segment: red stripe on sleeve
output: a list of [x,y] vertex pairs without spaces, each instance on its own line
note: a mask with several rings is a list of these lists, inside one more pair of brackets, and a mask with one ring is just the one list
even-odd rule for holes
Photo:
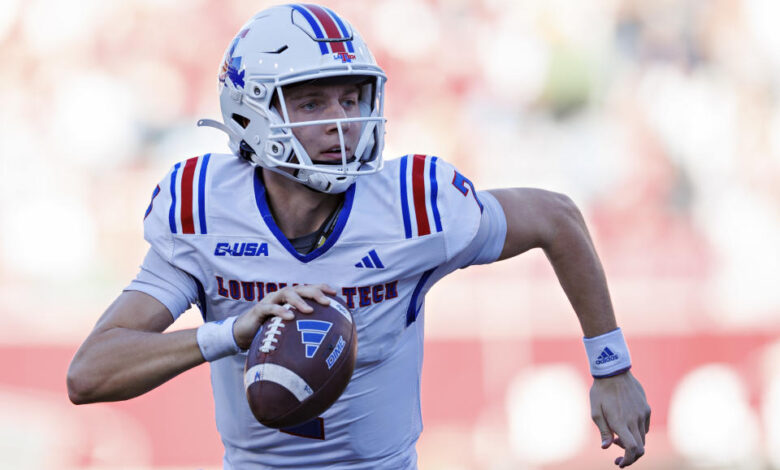
[[421,236],[430,234],[430,228],[426,208],[425,185],[424,171],[426,156],[417,154],[413,158],[412,175],[413,196],[418,232],[418,236]]
[[[343,37],[335,22],[325,10],[318,5],[306,4],[305,6],[314,14],[322,25],[328,38],[333,39],[341,38]],[[329,42],[332,52],[336,53],[341,52],[346,52],[346,50],[343,42],[337,41]]]
[[183,170],[181,182],[181,216],[182,232],[186,234],[194,234],[193,209],[193,189],[195,168],[199,157],[194,157],[187,160]]

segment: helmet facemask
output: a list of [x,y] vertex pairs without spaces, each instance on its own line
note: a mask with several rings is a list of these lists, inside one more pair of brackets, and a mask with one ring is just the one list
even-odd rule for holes
[[[358,176],[377,172],[382,170],[381,147],[375,144],[383,140],[385,120],[382,116],[382,100],[376,90],[381,89],[382,77],[333,76],[304,82],[319,85],[348,83],[359,80],[359,91],[358,108],[361,116],[291,122],[285,99],[285,90],[301,82],[277,86],[269,108],[265,108],[269,121],[267,138],[258,145],[249,144],[259,156],[260,165],[321,192],[338,193],[345,191]],[[295,134],[295,129],[323,125],[335,125],[337,130],[341,160],[330,162],[317,161],[309,155],[303,144]],[[358,135],[357,142],[348,149],[344,128],[351,124]],[[251,135],[253,130],[250,122],[246,134]],[[354,123],[359,124],[359,128],[354,128]],[[246,104],[253,106],[249,99]]]

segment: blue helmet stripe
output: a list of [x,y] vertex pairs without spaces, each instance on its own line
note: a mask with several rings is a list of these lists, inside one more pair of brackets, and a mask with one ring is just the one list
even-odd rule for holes
[[[307,21],[316,35],[317,39],[324,39],[324,34],[317,22],[310,12],[306,9],[300,5],[290,5],[292,8],[302,14],[302,15]],[[318,41],[319,48],[322,54],[328,54],[328,49],[326,43]]]
[[[331,16],[337,24],[341,32],[343,37],[349,37],[348,31],[345,25],[339,16],[333,11],[328,8],[323,7]],[[347,48],[348,52],[352,53],[354,52],[354,48],[351,41],[346,41]]]

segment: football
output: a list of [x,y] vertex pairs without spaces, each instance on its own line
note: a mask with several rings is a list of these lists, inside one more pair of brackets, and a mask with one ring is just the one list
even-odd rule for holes
[[296,317],[287,321],[275,316],[267,320],[258,331],[249,349],[244,372],[244,384],[250,409],[260,423],[271,428],[284,428],[298,425],[316,418],[333,404],[345,389],[353,373],[357,351],[356,327],[350,311],[341,300],[331,297],[330,305],[326,306],[309,299],[304,299],[314,310],[310,313],[302,313],[290,307]]

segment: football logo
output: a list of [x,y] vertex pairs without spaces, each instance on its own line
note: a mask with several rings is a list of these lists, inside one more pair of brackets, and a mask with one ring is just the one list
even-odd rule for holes
[[315,354],[333,324],[327,321],[317,320],[297,320],[297,328],[301,333],[301,338],[302,342],[305,346],[305,358],[313,358]]

